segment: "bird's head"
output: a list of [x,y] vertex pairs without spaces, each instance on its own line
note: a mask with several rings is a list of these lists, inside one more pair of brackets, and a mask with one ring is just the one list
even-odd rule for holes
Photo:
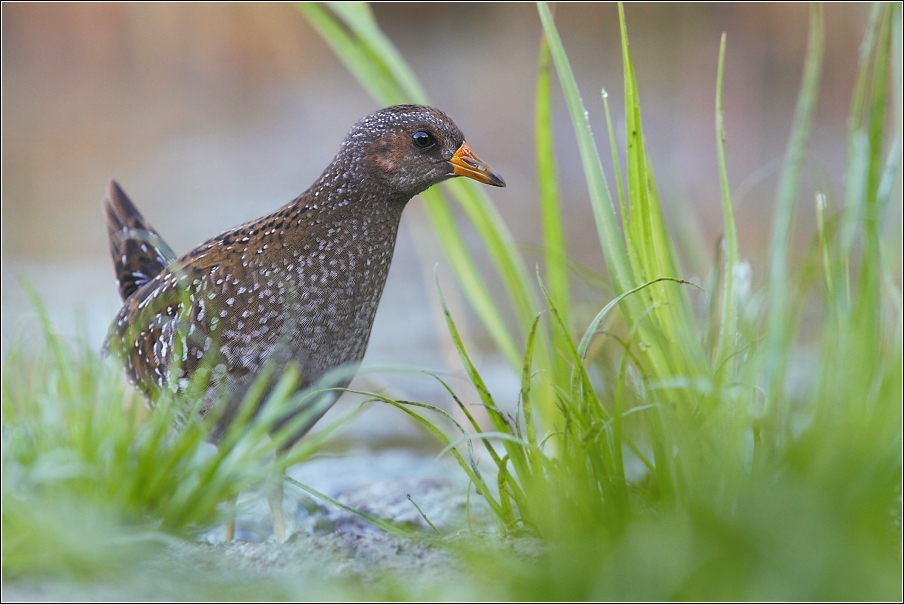
[[420,105],[398,105],[383,109],[362,119],[356,124],[343,142],[343,151],[352,155],[359,161],[371,178],[375,178],[384,186],[407,200],[435,184],[456,176],[464,176],[485,184],[501,187],[505,186],[504,180],[471,151],[456,123],[444,113],[431,107]]

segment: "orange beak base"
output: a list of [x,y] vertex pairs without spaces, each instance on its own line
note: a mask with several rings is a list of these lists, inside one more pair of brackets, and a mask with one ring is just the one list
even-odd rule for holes
[[453,167],[454,174],[467,177],[481,183],[499,187],[505,187],[506,185],[503,179],[473,153],[467,144],[463,142],[452,158],[449,162]]

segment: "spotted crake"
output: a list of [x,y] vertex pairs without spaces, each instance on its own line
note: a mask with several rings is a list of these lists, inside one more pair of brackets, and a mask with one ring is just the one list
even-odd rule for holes
[[[128,377],[153,404],[161,389],[182,390],[202,363],[213,367],[213,377],[199,406],[203,415],[215,410],[219,420],[209,438],[216,443],[254,380],[268,362],[280,370],[292,362],[300,371],[302,389],[336,368],[356,365],[364,356],[377,306],[387,277],[402,211],[411,198],[434,184],[460,175],[494,186],[506,186],[502,179],[472,153],[457,125],[444,113],[428,106],[402,105],[386,108],[360,120],[346,136],[336,157],[309,189],[277,211],[224,232],[177,258],[115,182],[110,181],[105,204],[110,247],[123,304],[109,331],[108,348],[123,361]],[[277,540],[284,540],[280,503],[271,497]],[[300,426],[288,446],[300,439],[320,415]],[[353,374],[348,370],[330,386],[344,388]]]

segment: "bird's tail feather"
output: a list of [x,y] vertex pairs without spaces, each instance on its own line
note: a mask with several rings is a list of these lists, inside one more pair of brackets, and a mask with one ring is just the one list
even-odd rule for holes
[[173,251],[144,218],[115,180],[110,180],[107,187],[107,193],[104,203],[111,254],[120,294],[124,300],[166,268],[175,258]]

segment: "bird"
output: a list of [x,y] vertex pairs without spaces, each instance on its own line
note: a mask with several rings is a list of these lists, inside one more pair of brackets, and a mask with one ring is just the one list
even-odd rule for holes
[[[365,353],[376,311],[387,277],[403,210],[410,199],[432,186],[451,178],[465,177],[490,186],[505,187],[504,179],[472,152],[457,124],[446,113],[426,105],[397,105],[382,109],[359,120],[346,135],[335,158],[307,190],[271,213],[218,234],[178,258],[113,179],[108,182],[104,205],[110,250],[122,305],[110,327],[105,346],[122,362],[127,377],[152,406],[163,391],[184,392],[200,367],[213,367],[209,383],[193,410],[219,418],[207,439],[216,445],[240,406],[247,391],[268,364],[277,367],[274,376],[292,364],[300,373],[299,390],[311,386],[338,368],[349,368],[331,383],[333,396],[289,438],[282,452],[288,451],[315,423],[348,384]],[[286,541],[282,510],[282,480],[268,495],[276,541]],[[234,538],[234,517],[226,526],[226,541]]]

